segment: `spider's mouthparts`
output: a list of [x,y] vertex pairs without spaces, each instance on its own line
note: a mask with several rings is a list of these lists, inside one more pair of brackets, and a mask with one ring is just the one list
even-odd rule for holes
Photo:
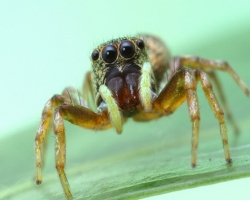
[[141,69],[138,65],[134,64],[129,64],[131,65],[126,66],[123,71],[121,71],[117,68],[114,67],[116,66],[110,66],[108,71],[105,77],[106,79],[106,84],[108,88],[109,88],[117,102],[119,106],[122,110],[129,110],[133,108],[139,104],[139,81],[141,74]]

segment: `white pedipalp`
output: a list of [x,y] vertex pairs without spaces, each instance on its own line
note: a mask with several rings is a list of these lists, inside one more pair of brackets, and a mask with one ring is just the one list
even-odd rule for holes
[[[118,106],[117,103],[113,97],[112,94],[106,85],[101,85],[99,89],[100,94],[105,103],[101,105],[106,107],[108,107],[107,108],[109,115],[111,123],[115,128],[118,134],[122,132],[122,116],[121,114]],[[100,112],[102,108],[99,108],[99,110]]]
[[152,94],[151,85],[152,69],[151,65],[149,62],[145,62],[142,67],[141,71],[141,75],[139,85],[139,90],[140,100],[143,107],[146,112],[149,112],[152,108]]

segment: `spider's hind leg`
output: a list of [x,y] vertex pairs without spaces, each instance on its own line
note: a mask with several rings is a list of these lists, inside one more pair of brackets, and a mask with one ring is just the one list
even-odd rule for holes
[[226,98],[221,84],[215,72],[211,71],[210,72],[206,72],[209,76],[209,77],[212,81],[214,84],[215,88],[216,88],[220,99],[223,107],[225,109],[225,113],[227,120],[228,118],[229,123],[232,127],[234,131],[235,134],[238,135],[240,131],[239,127],[236,122],[231,112],[231,111],[230,107]]
[[230,154],[228,143],[227,129],[224,117],[224,113],[220,106],[215,94],[213,91],[212,84],[211,84],[207,74],[204,72],[200,70],[195,70],[196,72],[197,79],[201,81],[202,87],[206,97],[213,111],[216,118],[218,119],[220,127],[220,134],[221,134],[224,151],[225,158],[228,163],[231,163],[232,161]]

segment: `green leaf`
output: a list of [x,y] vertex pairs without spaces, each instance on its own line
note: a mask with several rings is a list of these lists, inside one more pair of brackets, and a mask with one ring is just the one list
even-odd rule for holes
[[[134,199],[218,182],[250,176],[250,154],[249,150],[250,144],[250,118],[249,113],[250,101],[227,74],[221,76],[230,106],[241,130],[239,137],[233,135],[232,128],[228,123],[228,132],[230,140],[230,147],[233,160],[232,164],[225,164],[218,122],[213,116],[201,88],[198,88],[198,93],[201,111],[201,124],[197,166],[194,170],[190,165],[191,139],[191,125],[186,104],[182,105],[173,115],[158,120],[145,123],[136,123],[130,120],[125,124],[122,135],[117,135],[114,130],[100,131],[98,132],[82,129],[66,122],[67,150],[67,160],[66,171],[73,196],[77,199]],[[65,197],[54,166],[54,137],[51,133],[49,147],[47,152],[46,163],[43,173],[43,182],[41,186],[36,186],[33,179],[35,170],[34,139],[37,126],[35,125],[0,141],[0,155],[1,161],[0,168],[1,176],[0,199],[60,199]],[[249,43],[249,30],[243,30],[235,35],[230,35],[225,38],[221,38],[220,42],[215,41],[196,49],[191,50],[189,54],[200,55],[210,58],[221,57],[215,52],[222,52],[228,56],[235,69],[249,85],[249,64],[247,59],[249,55],[249,46],[243,44]],[[235,46],[230,43],[235,38],[239,38]],[[236,48],[243,48],[237,53]]]

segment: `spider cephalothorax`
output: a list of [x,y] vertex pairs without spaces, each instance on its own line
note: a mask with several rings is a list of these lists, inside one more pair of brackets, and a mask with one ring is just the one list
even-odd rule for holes
[[[192,140],[191,163],[192,167],[196,167],[196,161],[199,133],[200,115],[196,87],[199,81],[213,112],[219,123],[225,159],[228,164],[232,162],[228,145],[227,130],[223,111],[212,88],[213,81],[219,92],[226,115],[237,132],[237,127],[232,117],[218,79],[215,72],[220,71],[228,72],[235,81],[248,97],[250,97],[250,90],[227,62],[216,61],[187,56],[171,58],[167,48],[161,40],[151,35],[143,35],[139,37],[128,37],[112,40],[97,47],[93,52],[91,56],[92,64],[92,77],[89,71],[84,82],[82,95],[72,88],[66,88],[61,95],[54,95],[46,104],[42,113],[42,119],[35,138],[36,179],[37,184],[42,183],[42,167],[43,159],[42,155],[44,143],[48,137],[48,132],[51,122],[56,137],[55,152],[56,167],[67,199],[72,199],[72,197],[66,175],[64,170],[66,159],[66,145],[64,121],[65,120],[82,127],[95,130],[101,130],[114,127],[117,133],[121,133],[123,124],[129,116],[136,121],[147,121],[171,114],[186,100],[192,125]],[[89,107],[89,95],[95,102],[97,109],[92,111]],[[164,130],[168,127],[162,127]]]

